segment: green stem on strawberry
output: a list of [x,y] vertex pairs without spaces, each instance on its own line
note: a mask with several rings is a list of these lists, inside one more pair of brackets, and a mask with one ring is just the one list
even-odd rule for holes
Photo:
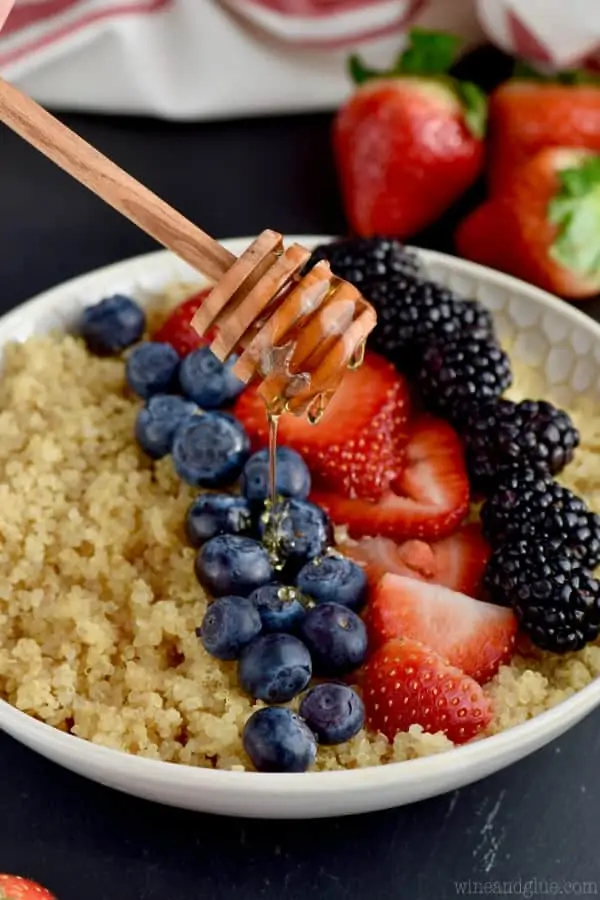
[[585,276],[596,276],[600,274],[600,155],[593,155],[586,158],[578,165],[563,169],[557,173],[560,184],[560,190],[550,203],[548,210],[549,219],[558,229],[558,235],[551,249],[552,256],[559,262],[571,270]]
[[409,34],[409,45],[398,57],[396,65],[402,74],[427,76],[445,75],[455,62],[462,44],[461,39],[454,35],[442,32],[433,32],[420,29],[413,29]]
[[487,123],[487,96],[475,83],[457,80],[448,73],[456,61],[462,43],[459,37],[446,33],[414,29],[409,33],[409,44],[399,55],[391,68],[386,70],[378,70],[368,67],[357,54],[353,55],[348,60],[349,73],[354,83],[360,86],[374,79],[415,77],[439,81],[453,90],[463,106],[466,125],[475,138],[481,139],[485,135]]
[[596,86],[600,86],[600,75],[584,69],[579,69],[561,70],[557,72],[545,73],[535,68],[529,63],[522,60],[516,60],[514,66],[512,74],[512,79],[535,81],[548,84],[559,84],[567,86],[576,86],[581,85]]
[[473,136],[482,139],[486,136],[487,120],[488,102],[487,97],[484,93],[476,84],[466,81],[453,80],[455,89],[464,107],[464,115],[466,124]]

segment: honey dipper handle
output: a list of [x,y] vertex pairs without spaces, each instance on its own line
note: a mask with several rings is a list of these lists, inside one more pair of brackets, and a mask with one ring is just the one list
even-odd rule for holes
[[0,120],[81,183],[163,245],[209,278],[218,281],[237,258],[209,236],[68,128],[30,98],[0,78]]

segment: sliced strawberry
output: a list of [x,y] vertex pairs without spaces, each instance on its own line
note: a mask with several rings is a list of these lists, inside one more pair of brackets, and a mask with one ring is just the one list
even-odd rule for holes
[[374,653],[364,668],[362,676],[362,687],[368,727],[380,732],[392,742],[398,732],[406,732],[413,725],[419,725],[428,733],[444,733],[454,743],[464,743],[481,731],[491,721],[491,705],[479,684],[459,669],[446,663],[438,654],[415,640],[390,640]]
[[428,581],[432,580],[436,573],[436,566],[433,545],[417,539],[397,543],[390,538],[380,537],[364,537],[358,542],[341,546],[340,550],[360,564],[365,570],[371,588],[375,588],[383,575],[393,573]]
[[410,539],[436,540],[452,533],[466,515],[469,503],[469,484],[464,462],[463,448],[457,434],[447,423],[429,416],[422,416],[413,424],[405,450],[405,466],[391,488],[376,502],[339,496],[334,493],[317,490],[313,492],[312,500],[327,510],[335,524],[347,526],[351,536],[355,538],[366,536],[387,536],[399,541]]
[[491,554],[491,548],[483,536],[480,523],[471,523],[461,527],[456,533],[431,545],[436,563],[436,576],[431,580],[453,590],[467,594],[473,597],[479,597],[482,593],[483,587],[482,583],[486,566]]
[[469,523],[448,537],[430,544],[420,540],[409,540],[399,544],[386,537],[364,537],[359,542],[340,547],[343,552],[364,566],[371,586],[375,587],[381,577],[387,573],[402,575],[437,584],[477,597],[481,594],[483,575],[491,550],[482,533],[480,523]]
[[[301,453],[310,468],[316,485],[324,485],[345,495],[372,498],[380,497],[398,475],[402,462],[402,447],[406,441],[409,404],[409,391],[407,383],[391,364],[376,354],[368,353],[362,366],[354,371],[348,370],[323,417],[317,425],[311,425],[305,417],[283,414],[280,419],[278,439],[282,445],[286,445]],[[234,414],[242,422],[256,450],[268,444],[268,428],[264,401],[252,386],[242,394],[236,403]]]
[[479,600],[438,585],[424,583],[410,577],[387,574],[380,581],[369,603],[369,636],[374,647],[396,638],[406,638],[419,641],[476,680],[484,682],[496,673],[501,663],[509,658],[513,649],[517,630],[517,622],[512,610]]
[[205,289],[185,300],[173,310],[167,319],[152,336],[153,341],[169,343],[182,357],[201,346],[208,344],[212,338],[210,333],[203,338],[191,326],[191,320],[212,289]]

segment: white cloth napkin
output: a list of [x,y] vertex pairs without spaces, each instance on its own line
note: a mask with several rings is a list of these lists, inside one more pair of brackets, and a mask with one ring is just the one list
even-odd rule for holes
[[467,46],[489,38],[508,50],[551,66],[573,66],[600,54],[600,0],[351,0],[18,0],[0,35],[0,72],[43,103],[64,109],[155,115],[173,119],[209,119],[269,113],[331,109],[351,91],[344,67],[349,51],[359,49],[372,64],[387,65],[399,51],[406,30],[414,25],[450,30],[464,37]]

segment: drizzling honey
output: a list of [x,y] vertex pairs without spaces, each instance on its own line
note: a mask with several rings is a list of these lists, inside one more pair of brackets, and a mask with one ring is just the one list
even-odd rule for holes
[[306,413],[308,421],[313,425],[317,425],[321,420],[326,410],[330,397],[331,396],[324,393],[322,393],[316,396],[308,407]]
[[348,366],[351,370],[355,370],[359,368],[364,361],[366,349],[366,340],[362,340],[356,348],[351,357]]
[[296,243],[284,250],[282,235],[268,230],[261,234],[233,264],[203,303],[191,323],[201,336],[213,327],[217,333],[210,347],[219,360],[224,361],[234,353],[239,354],[232,372],[245,383],[255,380],[264,402],[269,425],[269,495],[265,510],[263,539],[277,568],[283,567],[281,547],[282,523],[286,516],[285,506],[277,497],[277,442],[279,417],[283,414],[306,415],[311,425],[320,422],[342,379],[345,370],[358,368],[364,359],[366,338],[376,325],[375,311],[354,286],[332,274],[328,261],[321,260],[306,270],[311,253]]
[[277,497],[277,437],[279,420],[280,416],[267,412],[269,430],[269,444],[268,448],[269,456],[269,499],[273,507],[275,506]]
[[[285,517],[285,509],[278,496],[277,489],[277,442],[278,428],[281,412],[274,412],[272,408],[266,407],[269,439],[268,448],[269,480],[269,495],[265,503],[265,508],[262,516],[263,530],[262,539],[270,558],[273,567],[277,572],[285,566],[285,557],[282,546],[282,530]],[[280,403],[276,407],[280,409]]]

